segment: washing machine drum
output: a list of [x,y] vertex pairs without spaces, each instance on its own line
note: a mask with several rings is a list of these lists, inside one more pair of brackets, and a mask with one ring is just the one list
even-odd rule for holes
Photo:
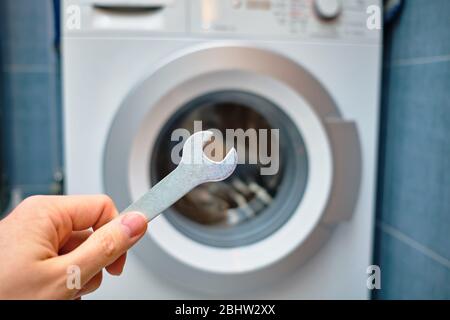
[[[217,154],[227,154],[225,139],[238,150],[240,163],[233,175],[226,181],[204,184],[195,188],[165,213],[165,217],[181,232],[192,239],[209,246],[226,247],[237,247],[251,244],[269,236],[285,223],[295,211],[302,198],[306,185],[308,169],[308,162],[304,143],[300,134],[292,120],[280,109],[268,100],[252,93],[234,90],[208,92],[188,102],[177,111],[162,128],[154,146],[150,163],[150,175],[152,184],[156,183],[173,170],[176,165],[172,159],[172,152],[181,141],[172,141],[172,134],[181,128],[193,133],[196,125],[209,130],[217,130],[219,139],[213,147],[220,150]],[[259,156],[259,152],[264,153],[264,160]]]
[[[288,264],[294,267],[311,255],[327,238],[333,225],[351,217],[358,194],[361,163],[357,130],[353,122],[343,119],[330,95],[314,77],[299,65],[287,58],[264,49],[233,46],[214,46],[195,48],[168,60],[155,70],[129,94],[120,107],[111,126],[105,150],[104,176],[105,188],[120,208],[124,208],[174,169],[173,153],[181,143],[179,132],[213,129],[225,138],[228,132],[242,132],[247,139],[233,139],[234,146],[239,150],[240,163],[233,175],[224,181],[198,186],[151,223],[147,237],[138,248],[138,253],[152,265],[175,276],[180,273],[196,278],[207,275],[216,279],[225,274],[245,275],[269,272],[272,276],[276,269],[285,270]],[[252,132],[259,140],[256,145],[249,143]]]

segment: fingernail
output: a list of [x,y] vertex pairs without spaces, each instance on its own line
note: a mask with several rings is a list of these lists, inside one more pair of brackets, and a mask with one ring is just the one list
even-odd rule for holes
[[143,233],[146,227],[147,223],[146,218],[140,213],[130,212],[132,213],[127,213],[121,220],[122,225],[125,226],[125,229],[128,234],[130,238],[132,238]]

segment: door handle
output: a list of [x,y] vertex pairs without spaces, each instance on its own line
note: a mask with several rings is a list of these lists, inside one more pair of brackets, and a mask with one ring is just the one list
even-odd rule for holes
[[108,12],[118,14],[130,14],[149,13],[153,12],[158,11],[172,4],[174,0],[135,0],[131,1],[119,0],[96,0],[92,2],[92,5],[95,9],[99,9]]

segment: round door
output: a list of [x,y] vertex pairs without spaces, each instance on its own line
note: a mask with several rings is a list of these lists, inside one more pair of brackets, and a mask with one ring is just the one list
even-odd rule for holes
[[[319,82],[306,70],[288,58],[261,48],[230,45],[210,45],[190,49],[166,60],[158,67],[126,97],[112,124],[105,149],[104,168],[105,190],[122,210],[177,166],[170,159],[177,141],[173,141],[173,132],[181,128],[194,132],[196,124],[201,123],[203,130],[214,128],[223,133],[228,129],[241,130],[255,129],[270,136],[262,147],[266,150],[276,147],[277,153],[270,163],[255,162],[239,165],[234,174],[223,182],[201,185],[190,192],[162,215],[152,221],[145,239],[138,245],[137,252],[151,268],[175,281],[200,290],[236,291],[266,282],[297,266],[315,252],[328,237],[334,224],[351,217],[358,195],[361,168],[360,149],[356,127],[353,122],[344,120],[331,97]],[[257,152],[246,147],[247,154]],[[276,139],[270,139],[273,132]]]

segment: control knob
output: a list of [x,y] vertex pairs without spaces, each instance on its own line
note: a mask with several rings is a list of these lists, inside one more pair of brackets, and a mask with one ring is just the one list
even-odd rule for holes
[[342,10],[342,1],[340,0],[315,0],[314,3],[314,7],[315,11],[320,18],[325,20],[329,20],[336,19],[340,14]]

